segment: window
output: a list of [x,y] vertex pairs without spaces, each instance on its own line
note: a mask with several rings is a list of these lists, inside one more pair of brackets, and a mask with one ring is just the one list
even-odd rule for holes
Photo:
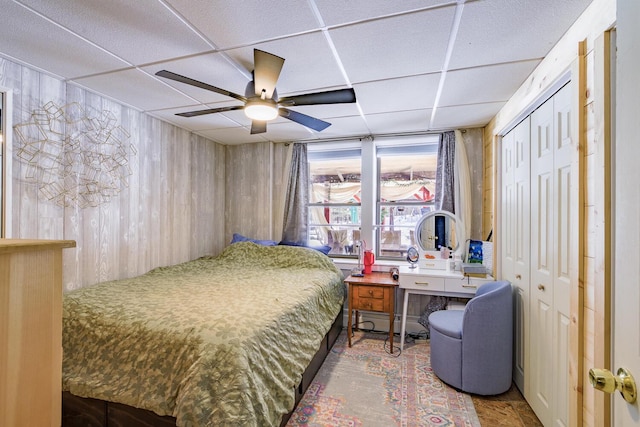
[[375,250],[377,257],[381,259],[405,259],[407,248],[415,244],[413,233],[418,220],[424,213],[433,210],[438,135],[428,135],[418,138],[382,138],[378,141],[369,140],[354,142],[309,144],[310,198],[309,212],[310,238],[313,244],[325,244],[331,246],[330,256],[339,257],[357,257],[357,248],[354,243],[361,240],[366,248]]
[[378,232],[378,256],[382,258],[406,258],[406,252],[409,247],[416,245],[414,234],[415,226],[423,214],[433,210],[435,195],[435,181],[437,162],[437,144],[421,144],[406,146],[387,146],[377,147],[378,168],[377,217],[376,228]]
[[321,151],[309,150],[310,201],[309,208],[309,231],[311,244],[325,244],[331,247],[330,255],[343,256],[349,256],[354,254],[354,241],[360,240],[361,214],[361,152],[359,147],[346,146],[341,149],[334,149],[330,151]]

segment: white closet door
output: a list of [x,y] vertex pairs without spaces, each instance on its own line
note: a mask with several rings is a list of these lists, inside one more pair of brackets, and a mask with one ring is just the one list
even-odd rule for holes
[[531,115],[531,267],[531,302],[530,349],[529,353],[530,359],[529,384],[527,398],[533,410],[544,425],[551,425],[553,406],[554,382],[552,369],[555,357],[553,351],[553,289],[555,241],[553,221],[554,217],[554,179],[553,104],[553,100],[548,100]]
[[573,145],[571,137],[571,88],[568,84],[531,115],[531,282],[530,371],[527,399],[543,425],[568,426],[569,396],[569,374],[568,367],[569,335],[571,236],[571,217],[575,216],[572,189],[571,165]]
[[502,278],[511,282],[513,286],[515,307],[514,314],[514,361],[513,380],[520,390],[525,394],[525,374],[528,364],[527,357],[529,313],[529,278],[530,244],[530,120],[528,117],[502,138],[501,163],[502,178],[501,222]]
[[516,332],[514,370],[514,380],[521,391],[525,392],[525,372],[529,365],[528,358],[530,287],[530,249],[531,245],[530,234],[530,128],[530,118],[527,118],[515,128],[514,148],[515,160],[514,182],[515,200],[514,243],[515,247],[514,262],[514,278],[512,282],[516,294],[515,305],[515,328]]

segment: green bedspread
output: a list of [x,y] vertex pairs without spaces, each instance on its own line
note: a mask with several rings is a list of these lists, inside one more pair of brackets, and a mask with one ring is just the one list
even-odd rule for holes
[[292,410],[294,403],[294,388],[342,306],[344,295],[341,273],[327,256],[311,249],[286,246],[265,247],[248,242],[231,244],[219,257],[200,259],[169,267],[158,268],[136,278],[107,282],[65,294],[63,310],[63,389],[76,395],[121,403],[176,417],[178,426],[260,426],[279,425],[282,415]]

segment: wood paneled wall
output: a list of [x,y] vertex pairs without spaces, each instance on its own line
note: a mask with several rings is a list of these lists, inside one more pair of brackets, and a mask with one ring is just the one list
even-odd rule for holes
[[[111,111],[130,135],[130,141],[138,151],[128,159],[132,174],[128,179],[128,186],[109,202],[96,207],[82,208],[75,206],[63,208],[39,196],[36,187],[24,180],[25,165],[14,156],[10,159],[12,172],[9,182],[12,198],[9,202],[12,220],[7,229],[7,237],[76,240],[77,248],[65,252],[64,280],[65,288],[70,289],[91,285],[98,282],[143,274],[154,267],[179,263],[205,255],[219,253],[225,245],[225,150],[223,146],[80,88],[0,57],[0,87],[10,90],[13,107],[11,112],[14,125],[28,121],[32,111],[51,101],[60,106],[74,102],[88,108]],[[14,136],[13,144],[19,144]]]
[[583,236],[580,252],[584,258],[578,261],[582,269],[578,274],[585,282],[573,283],[577,294],[584,292],[583,306],[576,306],[571,318],[582,320],[584,324],[574,330],[584,334],[577,339],[584,350],[581,360],[570,360],[571,366],[582,366],[581,372],[573,373],[576,384],[570,415],[571,425],[609,425],[608,411],[604,402],[609,397],[593,393],[587,379],[587,371],[595,362],[608,360],[607,350],[609,343],[598,325],[606,314],[602,312],[607,303],[593,300],[597,296],[606,295],[608,291],[606,277],[608,273],[602,269],[606,262],[604,252],[600,250],[605,244],[603,213],[596,213],[603,205],[602,191],[611,191],[604,187],[606,170],[603,160],[603,129],[604,117],[597,117],[605,111],[600,94],[594,96],[594,90],[600,93],[604,83],[593,79],[602,80],[602,72],[596,69],[594,54],[597,39],[616,23],[616,0],[594,0],[585,12],[563,37],[504,107],[485,129],[484,141],[485,151],[485,193],[483,210],[485,214],[484,231],[490,226],[487,219],[495,214],[496,205],[501,202],[496,197],[496,180],[499,175],[495,154],[500,134],[536,101],[560,77],[569,70],[577,60],[579,46],[586,46],[584,53],[586,60],[584,81],[578,86],[587,88],[584,98],[584,105],[578,105],[577,114],[583,115],[584,134],[580,135],[583,150],[584,175],[579,185],[584,191],[584,217],[580,219],[584,227],[580,232]]

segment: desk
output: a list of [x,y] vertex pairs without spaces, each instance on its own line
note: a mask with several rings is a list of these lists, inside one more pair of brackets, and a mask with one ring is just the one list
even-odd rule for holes
[[349,348],[352,344],[353,312],[354,309],[357,320],[359,310],[378,312],[385,312],[389,314],[389,334],[390,350],[393,354],[394,321],[395,293],[398,282],[393,279],[389,272],[373,272],[360,277],[349,276],[344,281],[348,286],[348,326],[347,331]]
[[495,280],[489,276],[486,278],[466,277],[459,271],[453,271],[439,270],[416,268],[412,269],[407,266],[401,266],[399,270],[399,286],[404,292],[403,309],[402,313],[400,338],[400,347],[403,351],[404,340],[406,328],[406,322],[409,294],[431,295],[466,298],[473,298],[478,287],[483,284]]

